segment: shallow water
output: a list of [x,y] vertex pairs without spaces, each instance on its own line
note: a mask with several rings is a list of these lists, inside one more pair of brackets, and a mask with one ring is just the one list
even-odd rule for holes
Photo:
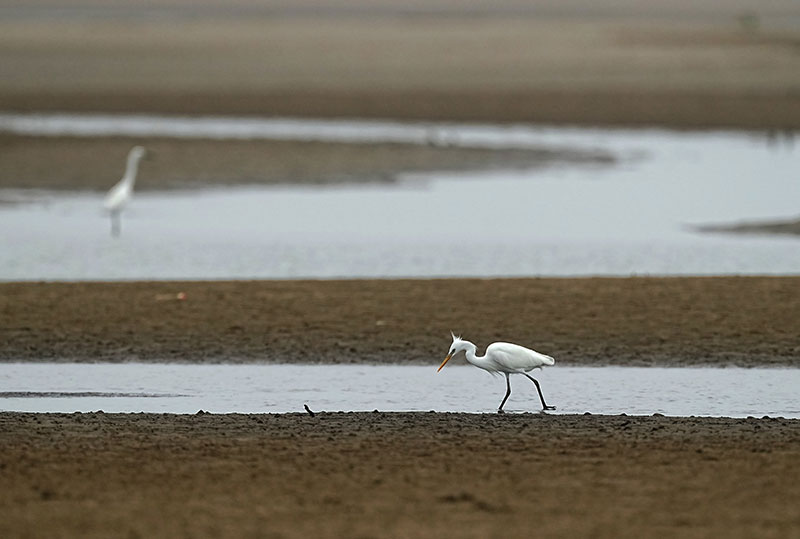
[[789,143],[772,144],[752,134],[724,132],[703,133],[555,128],[291,120],[195,119],[136,117],[0,117],[0,130],[41,134],[158,134],[178,137],[197,136],[314,139],[348,142],[386,140],[423,143],[432,130],[449,143],[474,146],[576,148],[606,152],[618,157],[616,166],[565,165],[528,170],[406,175],[397,183],[320,188],[241,188],[200,191],[138,194],[123,217],[122,238],[110,238],[108,218],[100,211],[101,194],[0,192],[0,199],[25,202],[0,206],[0,280],[61,280],[489,276],[680,274],[800,274],[800,241],[795,237],[704,235],[693,232],[687,225],[796,216],[800,194],[800,158]]
[[[457,146],[495,148],[514,148],[611,149],[625,158],[641,155],[642,136],[667,150],[675,141],[677,132],[655,129],[641,129],[637,130],[516,125],[471,124],[438,122],[402,122],[371,120],[344,120],[256,117],[121,115],[83,114],[12,114],[0,112],[0,132],[23,135],[93,137],[108,136],[190,138],[229,140],[291,140],[351,143],[397,143],[420,144],[438,143]],[[734,132],[715,132],[712,138],[723,141],[755,136]],[[681,140],[707,140],[709,133],[680,132]]]
[[[505,381],[469,366],[452,365],[437,373],[436,366],[310,365],[62,364],[18,364],[0,364],[0,411],[63,412],[77,411],[194,413],[201,409],[213,413],[265,413],[302,412],[305,403],[314,411],[421,411],[494,413],[505,392]],[[644,415],[658,413],[674,416],[764,416],[800,418],[800,403],[796,391],[800,384],[800,369],[633,368],[625,367],[584,368],[559,366],[532,373],[540,382],[548,404],[557,406],[555,413],[579,413]],[[513,376],[512,393],[506,406],[507,412],[538,412],[542,409],[533,384],[522,376]]]

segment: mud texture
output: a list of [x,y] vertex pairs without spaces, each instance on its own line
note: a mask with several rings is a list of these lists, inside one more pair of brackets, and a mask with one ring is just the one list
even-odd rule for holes
[[292,141],[225,140],[110,137],[39,137],[0,135],[0,188],[105,191],[122,176],[127,155],[133,145],[143,145],[150,153],[139,169],[136,186],[137,191],[204,188],[222,188],[234,185],[277,185],[312,186],[363,183],[394,183],[411,174],[435,171],[527,170],[556,165],[589,166],[600,167],[613,164],[617,158],[608,152],[571,149],[487,149],[441,145],[368,143],[356,144]]
[[0,283],[0,361],[21,361],[334,362],[429,363],[438,365],[449,347],[451,330],[476,343],[481,351],[491,342],[501,340],[520,343],[555,357],[561,365],[686,365],[800,366],[800,343],[797,338],[797,322],[800,318],[800,277],[683,277],[675,278],[483,279],[401,280],[59,283]]
[[493,122],[528,122],[599,125],[795,130],[800,128],[800,36],[796,23],[800,10],[793,0],[777,0],[750,5],[740,0],[653,2],[602,0],[523,2],[516,0],[457,2],[446,0],[401,3],[369,0],[338,0],[322,3],[312,0],[236,0],[225,4],[176,0],[155,3],[138,0],[60,2],[56,12],[48,0],[0,1],[0,108],[7,111],[49,111],[383,118]]
[[800,421],[770,418],[684,418],[532,414],[492,415],[375,412],[268,415],[36,414],[0,413],[0,534],[4,537],[448,537],[674,537],[789,538],[800,534],[800,487],[796,472],[800,449]]

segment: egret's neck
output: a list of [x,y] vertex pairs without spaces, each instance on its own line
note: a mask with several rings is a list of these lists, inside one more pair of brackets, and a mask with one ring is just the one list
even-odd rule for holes
[[123,179],[124,182],[132,186],[135,182],[138,169],[139,163],[141,159],[141,154],[136,154],[132,153],[128,156],[127,163],[125,173]]
[[475,366],[483,368],[485,356],[476,356],[477,349],[476,345],[466,340],[465,344],[467,347],[465,351],[467,361]]

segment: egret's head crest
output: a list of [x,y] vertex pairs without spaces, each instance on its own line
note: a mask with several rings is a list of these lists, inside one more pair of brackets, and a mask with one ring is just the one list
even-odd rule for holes
[[455,342],[462,340],[461,336],[456,336],[452,331],[450,332],[454,343]]

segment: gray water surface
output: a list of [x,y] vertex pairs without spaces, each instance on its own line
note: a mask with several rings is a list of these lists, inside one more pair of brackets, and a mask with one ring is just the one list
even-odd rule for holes
[[505,276],[761,274],[800,274],[800,240],[796,237],[709,235],[694,232],[691,225],[796,217],[800,198],[800,159],[794,146],[748,133],[586,129],[545,127],[326,121],[279,119],[26,115],[0,115],[0,132],[86,136],[118,134],[226,138],[274,138],[347,142],[390,141],[424,144],[432,131],[451,144],[488,147],[578,148],[615,155],[617,165],[598,168],[575,164],[524,170],[403,175],[397,183],[310,188],[240,188],[160,193],[138,193],[122,217],[122,237],[111,238],[109,219],[101,210],[102,194],[0,191],[0,199],[20,203],[0,205],[0,280],[69,280]]
[[[0,364],[0,411],[69,412],[77,411],[191,413],[202,410],[214,413],[277,413],[302,411],[305,403],[314,411],[421,411],[494,413],[505,392],[505,380],[470,366],[450,365],[437,374],[436,366],[318,365],[257,364],[253,365],[115,364]],[[558,366],[530,373],[540,381],[547,403],[558,407],[553,413],[578,413],[646,415],[657,413],[673,416],[777,416],[800,419],[800,369],[569,367]],[[512,393],[505,408],[507,412],[538,412],[542,409],[533,384],[522,376],[512,376]]]

